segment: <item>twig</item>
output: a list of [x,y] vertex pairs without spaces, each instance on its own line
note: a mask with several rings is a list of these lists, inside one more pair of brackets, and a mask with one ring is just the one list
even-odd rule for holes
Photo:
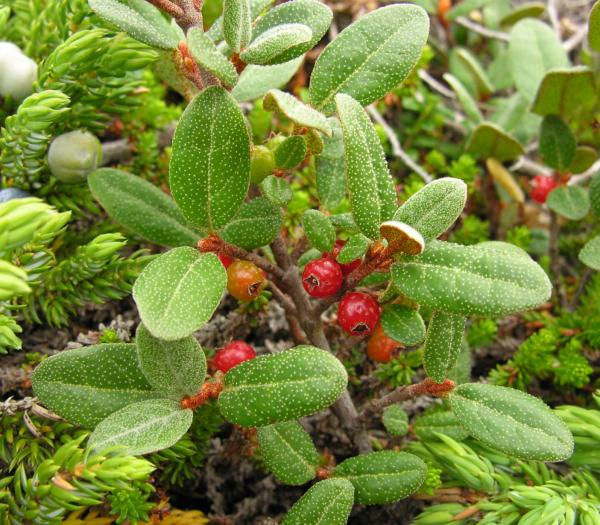
[[585,25],[580,26],[574,34],[565,41],[563,43],[564,50],[568,53],[572,51],[579,46],[581,42],[585,39],[588,31],[587,24],[583,24]]
[[460,25],[469,29],[485,37],[500,40],[506,42],[510,40],[510,36],[506,33],[490,29],[474,22],[465,17],[457,17],[455,21]]
[[434,90],[446,97],[452,99],[456,99],[456,94],[450,89],[449,89],[433,77],[424,69],[420,69],[418,72],[419,77]]
[[576,291],[573,296],[568,308],[570,311],[574,311],[578,304],[579,300],[583,294],[587,285],[591,278],[593,274],[593,270],[587,266],[582,274],[580,278],[578,287]]
[[549,245],[550,267],[552,275],[556,280],[556,284],[555,288],[558,300],[563,308],[567,306],[565,290],[561,278],[561,265],[559,249],[559,244],[560,226],[558,216],[554,211],[549,210],[550,220],[549,235],[550,233]]
[[585,183],[589,179],[596,175],[600,170],[600,160],[597,160],[589,169],[582,173],[577,175],[572,176],[566,185],[577,185]]
[[146,0],[150,3],[159,9],[163,11],[171,16],[176,19],[184,18],[185,14],[182,8],[172,2],[168,0]]
[[560,41],[561,39],[561,34],[560,23],[556,4],[556,0],[548,0],[547,6],[547,10],[550,21],[553,29]]

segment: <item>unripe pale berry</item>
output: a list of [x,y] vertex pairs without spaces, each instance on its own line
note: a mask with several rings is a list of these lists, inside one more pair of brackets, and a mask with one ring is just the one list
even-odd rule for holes
[[403,346],[386,335],[380,323],[373,332],[367,344],[367,353],[368,357],[377,362],[385,363],[390,361],[392,359],[394,351]]
[[248,344],[239,340],[230,343],[218,351],[215,355],[213,361],[216,368],[223,372],[226,372],[232,368],[245,361],[252,359],[257,356],[255,350]]
[[50,146],[48,154],[48,164],[53,175],[61,182],[70,184],[83,183],[91,172],[98,168],[102,159],[102,147],[100,141],[92,134],[88,132],[79,130],[66,133],[56,138]]
[[361,292],[352,292],[347,294],[341,299],[338,309],[338,322],[345,332],[354,336],[362,336],[370,334],[375,328],[379,322],[380,318],[380,308],[376,300],[371,296]]
[[12,188],[7,188],[0,190],[0,203],[7,202],[16,199],[26,198],[32,196],[24,190],[14,187],[10,187]]
[[[337,263],[340,265],[343,275],[346,276],[359,266],[362,262],[360,258],[355,260],[348,263]],[[346,241],[336,240],[334,246],[331,251],[329,255],[335,260],[346,243]]]
[[267,146],[254,146],[252,150],[251,165],[251,183],[258,184],[274,171],[275,165],[274,154]]
[[311,261],[306,265],[302,274],[302,284],[307,293],[313,297],[320,298],[325,298],[334,295],[341,287],[343,279],[342,271],[338,263],[328,257],[325,257]]
[[17,46],[10,42],[0,42],[0,95],[5,97],[9,96],[17,101],[21,101],[33,92],[33,85],[37,78],[37,64],[23,53]]
[[227,289],[231,295],[240,301],[244,302],[248,302],[259,296],[266,283],[265,275],[256,265],[249,261],[239,260],[232,263],[227,269]]
[[552,176],[536,175],[533,179],[532,184],[532,188],[530,192],[530,195],[533,200],[541,204],[545,203],[549,193],[559,185],[557,183]]

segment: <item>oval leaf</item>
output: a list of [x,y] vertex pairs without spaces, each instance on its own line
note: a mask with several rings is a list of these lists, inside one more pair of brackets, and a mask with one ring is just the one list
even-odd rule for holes
[[501,162],[514,159],[522,155],[524,152],[522,145],[513,137],[494,124],[489,122],[483,122],[477,126],[471,135],[465,147],[467,151],[485,159],[490,158],[494,158]]
[[590,48],[600,53],[600,2],[596,2],[593,6],[589,14],[588,41]]
[[252,101],[264,96],[270,89],[277,88],[286,85],[296,72],[303,61],[303,57],[299,57],[285,63],[267,66],[251,65],[247,66],[241,74],[236,85],[230,94],[239,102]]
[[237,53],[250,42],[252,35],[252,19],[251,8],[249,0],[223,0],[223,14],[222,29],[225,40],[232,51]]
[[444,434],[458,441],[462,441],[470,435],[461,425],[456,415],[450,411],[443,411],[426,414],[417,418],[413,426],[413,430],[422,441],[439,441],[438,434]]
[[[301,54],[289,56],[289,50],[295,48],[297,49],[312,39],[312,32],[310,28],[303,24],[295,23],[293,24],[284,24],[276,26],[266,31],[253,40],[251,44],[240,53],[240,58],[246,63],[262,65],[275,64],[284,62]],[[282,60],[281,57],[287,57]]]
[[311,245],[321,251],[328,252],[332,249],[336,237],[335,230],[329,218],[324,214],[317,210],[306,210],[302,216],[302,224],[306,235]]
[[595,163],[598,158],[598,154],[594,148],[587,146],[577,146],[574,157],[567,170],[570,173],[578,174],[588,170]]
[[473,122],[476,124],[482,123],[483,119],[482,114],[475,100],[460,80],[448,72],[443,75],[444,80],[448,83],[454,92],[464,111],[466,116]]
[[600,235],[587,242],[579,253],[579,258],[582,263],[591,268],[595,270],[600,270]]
[[327,112],[333,112],[335,96],[339,93],[346,93],[365,106],[384,95],[403,81],[415,66],[421,55],[427,39],[429,30],[429,19],[426,12],[418,5],[402,4],[380,8],[364,16],[346,28],[326,47],[317,60],[311,76],[309,92],[311,101],[314,106]]
[[592,178],[590,182],[589,189],[589,193],[590,207],[592,211],[596,217],[600,217],[600,174],[595,174]]
[[438,383],[443,383],[449,372],[455,364],[458,357],[461,351],[466,319],[463,315],[437,311],[432,316],[428,327],[423,360],[424,367],[428,376]]
[[292,200],[293,196],[292,188],[287,180],[273,175],[268,175],[260,184],[260,188],[263,194],[273,203],[279,206],[285,206]]
[[143,324],[139,324],[136,333],[136,345],[141,370],[154,389],[165,396],[180,400],[183,396],[196,394],[203,383],[206,373],[207,367],[205,354],[194,337],[190,336],[174,341],[167,341],[154,337]]
[[299,135],[295,135],[286,138],[284,141],[280,143],[274,153],[276,167],[283,169],[291,169],[295,167],[305,159],[307,152],[307,146],[304,137]]
[[190,427],[193,417],[193,411],[181,409],[178,402],[165,399],[143,401],[132,404],[114,413],[99,423],[90,437],[88,445],[93,451],[100,452],[107,448],[117,446],[124,446],[128,455],[141,455],[170,447],[176,443]]
[[587,190],[578,186],[560,186],[549,193],[547,200],[547,204],[550,209],[562,216],[570,220],[579,220],[584,218],[590,210],[590,199]]
[[367,505],[392,503],[408,496],[416,491],[425,480],[427,473],[427,466],[421,459],[409,453],[390,451],[386,450],[353,457],[342,462],[335,470],[335,476],[349,480],[355,488],[355,502]]
[[385,428],[390,435],[397,437],[401,437],[406,435],[408,431],[408,415],[399,404],[395,404],[385,408],[382,417],[382,421]]
[[493,158],[488,158],[486,161],[486,166],[490,175],[493,179],[501,188],[505,190],[509,197],[519,203],[523,203],[525,200],[525,196],[523,191],[513,176],[511,172],[504,167],[500,162]]
[[336,259],[340,264],[348,264],[364,256],[370,245],[369,239],[365,236],[359,233],[350,236],[345,244],[340,251]]
[[197,250],[187,247],[180,247],[172,250],[153,260],[142,272],[133,286],[133,296],[138,308],[141,319],[152,335],[167,340],[175,340],[188,336],[208,321],[221,300],[227,281],[225,269],[215,254],[199,254]]
[[32,376],[32,384],[34,393],[46,407],[71,422],[91,429],[107,416],[131,403],[158,397],[143,374],[139,366],[135,344],[103,344],[64,351],[45,360],[37,366]]
[[322,152],[316,158],[315,164],[317,192],[321,203],[325,208],[331,210],[337,207],[344,197],[346,188],[345,181],[345,168],[344,149],[341,126],[339,122],[336,118],[332,117],[328,119],[332,129],[332,136],[324,139],[324,147]]
[[230,421],[245,427],[261,426],[280,421],[286,421],[309,415],[325,408],[334,402],[345,389],[347,382],[347,373],[341,362],[327,352],[308,345],[303,345],[290,350],[276,354],[260,356],[254,359],[244,362],[230,370],[225,376],[224,389],[219,397],[219,405],[224,416]]
[[418,311],[402,305],[395,304],[385,305],[382,311],[381,320],[382,327],[386,335],[394,340],[409,346],[414,346],[420,343],[425,339],[426,331],[424,322]]
[[238,76],[235,67],[217,48],[210,38],[199,28],[193,28],[188,31],[187,40],[190,52],[199,65],[208,71],[212,73],[227,86],[233,86],[237,81]]
[[258,428],[257,435],[261,456],[267,467],[281,482],[292,485],[303,485],[315,477],[317,468],[319,464],[319,456],[310,436],[297,421],[287,421]]
[[455,50],[457,60],[458,60],[471,77],[479,95],[485,97],[489,96],[494,91],[494,87],[477,58],[464,48]]
[[577,146],[575,138],[568,125],[559,117],[555,115],[547,115],[543,120],[541,125],[539,143],[539,151],[546,165],[559,171],[565,171],[573,160]]
[[188,225],[176,204],[171,198],[151,183],[138,176],[119,170],[108,168],[100,168],[88,176],[88,183],[91,191],[94,196],[106,210],[110,217],[128,230],[151,242],[161,245],[170,246],[195,245],[201,236]]
[[516,389],[485,384],[468,383],[459,386],[450,394],[451,407],[460,422],[472,436],[489,446],[519,459],[546,461],[560,461],[568,458],[573,450],[573,438],[567,426],[539,399]]
[[245,120],[237,103],[223,88],[214,86],[205,89],[189,104],[179,122],[174,136],[169,176],[170,187],[175,201],[188,220],[198,227],[205,228],[212,232],[225,225],[235,214],[241,205],[248,190],[250,177],[250,139]]
[[332,128],[327,118],[320,112],[302,103],[294,96],[276,89],[268,91],[263,101],[263,108],[268,111],[278,111],[286,116],[286,117],[297,125],[316,129],[322,132],[330,138],[332,134]]

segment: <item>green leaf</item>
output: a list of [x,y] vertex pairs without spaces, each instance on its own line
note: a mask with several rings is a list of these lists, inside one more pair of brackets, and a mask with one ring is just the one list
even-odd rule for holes
[[588,41],[590,48],[600,53],[600,2],[596,2],[593,6],[591,10],[589,15],[588,28]]
[[417,230],[423,237],[426,243],[437,238],[449,228],[457,220],[464,208],[467,197],[467,186],[461,179],[446,177],[431,182],[410,197],[396,212],[393,217],[394,220],[407,224]]
[[[223,16],[219,16],[211,26],[206,33],[213,42],[217,42],[224,39],[223,28]],[[252,22],[265,10],[265,9],[273,4],[275,0],[250,0],[250,9]]]
[[206,358],[202,349],[194,337],[190,336],[174,341],[167,341],[154,337],[143,324],[139,324],[136,333],[136,344],[140,367],[144,375],[155,390],[167,397],[179,400],[184,396],[196,394],[203,384],[207,369]]
[[405,256],[391,268],[394,283],[402,293],[418,303],[438,310],[469,315],[479,315],[500,316],[533,308],[549,299],[552,285],[543,269],[518,247],[501,242],[471,246],[465,246],[433,240],[422,255],[413,257]]
[[345,169],[347,186],[354,220],[364,235],[374,240],[379,238],[379,227],[381,223],[391,218],[397,204],[394,184],[386,163],[383,149],[376,132],[366,113],[359,103],[347,95],[341,94],[336,96],[337,111],[341,122],[345,156]]
[[446,16],[447,20],[452,21],[459,17],[469,15],[473,11],[479,10],[484,7],[488,4],[494,0],[464,0],[452,6],[452,8],[447,12]]
[[301,55],[312,48],[320,41],[327,31],[331,23],[333,15],[330,9],[324,4],[315,0],[292,0],[281,4],[270,10],[263,16],[256,21],[253,34],[255,39],[273,27],[283,24],[298,23],[306,25],[310,28],[312,35],[308,41],[291,48],[277,57],[277,62],[285,62]]
[[591,268],[595,270],[600,270],[600,236],[596,236],[586,243],[582,249],[579,253],[579,258],[582,263]]
[[141,455],[168,448],[175,444],[190,427],[193,417],[193,411],[181,409],[178,402],[166,399],[143,401],[129,405],[112,414],[97,425],[89,439],[88,446],[92,451],[99,452],[109,447],[120,446],[125,446],[125,453],[132,455]]
[[576,140],[569,127],[561,118],[555,115],[547,115],[543,120],[541,125],[539,143],[539,151],[546,165],[559,171],[564,171],[570,164],[574,157],[577,145]]
[[485,444],[517,458],[528,460],[551,461],[561,461],[567,459],[573,451],[573,438],[567,426],[539,399],[516,389],[485,384],[468,383],[458,386],[450,395],[451,408],[460,422],[471,435]]
[[119,170],[108,168],[101,168],[89,175],[88,182],[91,192],[106,210],[110,217],[128,230],[153,243],[169,246],[195,245],[200,237],[186,222],[179,209],[171,198],[151,183],[138,176]]
[[[217,48],[210,38],[203,32],[201,28],[193,28],[188,31],[187,40],[191,54],[198,63],[203,68],[212,73],[227,86],[232,86],[236,84],[238,77],[235,67]],[[239,1],[237,0],[229,0],[235,2]],[[244,0],[240,0],[241,4]]]
[[243,204],[235,218],[233,219],[221,230],[220,235],[225,241],[245,249],[250,250],[267,245],[273,240],[280,231],[283,224],[283,220],[281,210],[266,197],[257,197],[251,201]]
[[478,94],[482,96],[489,96],[494,91],[494,87],[476,57],[466,50],[461,48],[456,50],[456,57],[471,77],[477,89]]
[[425,480],[427,473],[427,467],[421,459],[409,453],[385,450],[353,457],[344,461],[336,467],[334,475],[348,480],[354,485],[356,503],[368,505],[392,503],[408,496],[416,491]]
[[346,525],[354,502],[354,487],[348,480],[331,478],[319,482],[312,486],[292,507],[283,519],[281,525]]
[[280,87],[286,85],[296,72],[303,61],[303,56],[284,63],[268,66],[248,65],[241,74],[237,83],[231,93],[234,98],[239,102],[243,102],[252,101],[262,97],[271,89]]
[[317,108],[329,113],[335,109],[334,100],[338,93],[346,93],[365,106],[381,97],[404,81],[419,60],[428,37],[429,27],[429,19],[426,12],[419,6],[408,4],[399,4],[380,8],[362,17],[343,30],[323,51],[319,56],[312,72],[309,90],[311,102]]
[[429,377],[438,383],[443,383],[449,372],[455,364],[462,348],[462,344],[466,320],[465,315],[436,311],[432,315],[428,328],[425,345],[423,360],[424,369]]
[[89,0],[90,7],[100,18],[115,26],[137,40],[153,47],[164,49],[176,49],[179,42],[179,35],[172,25],[166,20],[158,9],[144,0]]
[[260,188],[263,194],[273,203],[279,206],[285,206],[292,200],[293,196],[292,188],[287,180],[273,175],[268,175],[260,184]]
[[570,117],[584,110],[593,108],[596,97],[596,87],[593,73],[588,67],[576,67],[568,69],[556,69],[549,72],[544,76],[539,88],[532,106],[532,111],[542,116],[551,115],[557,115],[564,118]]
[[252,21],[251,8],[249,0],[223,0],[223,14],[222,29],[225,40],[232,51],[237,53],[248,45],[252,37]]
[[311,209],[304,212],[302,216],[302,224],[306,235],[311,245],[323,252],[329,252],[332,248],[335,242],[336,237],[335,230],[329,218],[320,211]]
[[598,158],[598,154],[594,148],[587,146],[577,146],[574,157],[567,170],[568,173],[574,173],[576,174],[581,173],[589,169],[595,163]]
[[512,75],[518,91],[529,102],[533,101],[544,76],[552,69],[559,68],[565,68],[569,66],[569,59],[560,41],[555,33],[549,26],[538,20],[528,18],[518,22],[511,30],[508,52],[509,53]]
[[482,123],[483,119],[482,114],[476,102],[462,83],[454,76],[449,73],[445,73],[443,76],[444,80],[448,83],[454,92],[466,115],[470,120],[476,124]]
[[135,344],[104,344],[63,351],[41,362],[32,374],[32,384],[34,393],[46,407],[73,423],[91,428],[112,413],[131,403],[158,397],[139,368]]
[[205,89],[188,105],[178,124],[173,141],[169,178],[174,199],[188,220],[200,228],[206,228],[212,232],[225,225],[236,213],[243,202],[249,187],[250,167],[250,136],[243,116],[236,101],[222,88],[214,86]]
[[351,213],[338,213],[330,216],[330,220],[335,227],[340,230],[345,231],[348,233],[358,233],[359,229],[354,220]]
[[383,413],[382,420],[384,426],[390,435],[396,437],[401,437],[406,435],[408,431],[408,415],[398,403],[385,408]]
[[524,154],[524,150],[521,144],[512,136],[504,131],[496,125],[490,122],[483,122],[477,126],[471,135],[465,147],[467,151],[485,159],[490,158],[494,158],[501,162],[514,159]]
[[596,217],[600,217],[600,174],[595,174],[592,178],[590,182],[589,189],[589,193],[590,207],[592,211]]
[[449,368],[447,377],[456,384],[466,383],[471,381],[472,364],[472,358],[471,349],[467,340],[463,337],[461,348],[459,352],[455,364],[450,370]]
[[461,425],[456,415],[450,411],[435,412],[421,416],[414,421],[413,430],[422,441],[439,441],[438,433],[446,435],[458,441],[462,441],[470,435]]
[[268,111],[278,111],[284,115],[297,125],[316,129],[324,133],[326,136],[331,137],[332,133],[332,128],[327,118],[320,112],[302,103],[294,96],[279,90],[273,89],[268,92],[263,101],[263,108]]
[[347,385],[347,373],[340,361],[327,352],[308,345],[301,345],[293,349],[275,354],[261,356],[242,363],[230,370],[224,377],[224,388],[219,397],[219,404],[222,414],[230,421],[245,427],[261,426],[280,421],[286,421],[309,415],[329,406],[341,395]]
[[276,166],[282,169],[291,169],[298,165],[305,159],[307,152],[307,146],[304,137],[300,135],[295,135],[288,137],[279,145],[275,151],[275,162]]
[[570,220],[579,220],[584,218],[590,210],[590,199],[587,190],[578,186],[560,186],[549,193],[547,200],[547,204],[550,209],[560,215]]
[[240,57],[244,62],[253,64],[264,65],[283,63],[303,53],[293,54],[290,56],[289,50],[300,47],[311,40],[312,36],[312,32],[310,28],[303,24],[295,23],[293,24],[284,24],[276,26],[264,32],[257,37],[240,53]]
[[539,18],[544,12],[546,8],[545,4],[541,2],[528,2],[522,4],[509,12],[500,19],[500,25],[504,27],[508,27],[513,25],[519,21],[526,18]]
[[258,428],[257,434],[261,457],[270,471],[283,483],[291,485],[301,485],[306,483],[316,476],[316,469],[319,465],[319,456],[310,436],[297,421],[287,421]]
[[382,327],[386,335],[394,340],[409,346],[414,346],[420,343],[425,339],[426,331],[424,322],[418,311],[402,305],[394,304],[389,304],[384,307],[382,311],[381,320]]
[[350,236],[345,244],[340,251],[336,259],[340,264],[348,264],[364,256],[370,245],[370,240],[362,234],[358,233]]
[[328,120],[332,129],[332,136],[324,139],[324,148],[321,154],[315,160],[316,182],[317,192],[321,203],[325,208],[331,210],[336,208],[340,203],[344,197],[346,188],[345,183],[345,178],[344,149],[341,126],[337,118],[331,117]]
[[133,296],[138,308],[141,319],[152,335],[167,340],[174,340],[186,337],[206,323],[211,317],[219,303],[226,286],[226,273],[222,264],[214,254],[199,254],[197,250],[190,247],[180,247],[163,254],[146,266],[136,281],[133,288]]

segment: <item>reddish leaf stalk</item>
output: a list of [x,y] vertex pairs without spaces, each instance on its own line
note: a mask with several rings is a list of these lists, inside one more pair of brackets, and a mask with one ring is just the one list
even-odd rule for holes
[[181,399],[180,404],[181,408],[194,410],[204,404],[211,399],[215,399],[218,397],[224,386],[222,381],[219,380],[214,382],[207,382],[203,384],[198,393],[192,396],[185,396]]
[[178,46],[181,58],[182,71],[187,78],[193,82],[196,87],[200,90],[204,89],[205,86],[198,65],[191,55],[187,45],[185,42],[180,42]]

